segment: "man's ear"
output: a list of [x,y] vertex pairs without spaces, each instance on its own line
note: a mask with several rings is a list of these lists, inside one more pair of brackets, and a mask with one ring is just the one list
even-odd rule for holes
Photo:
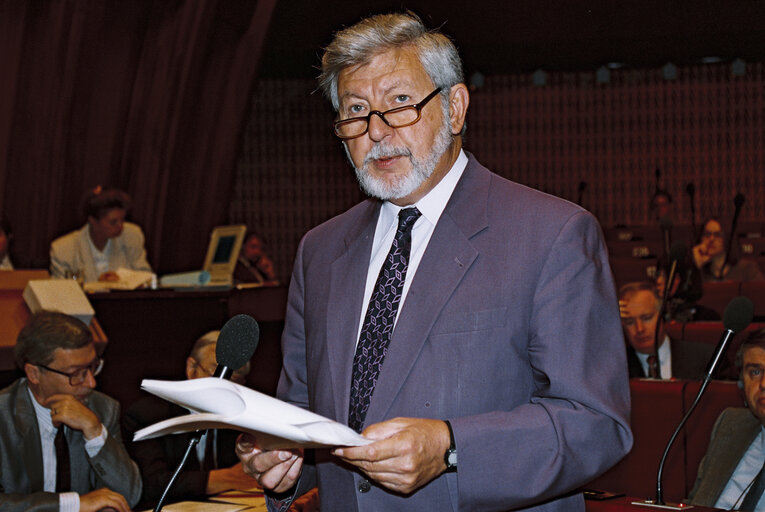
[[469,102],[469,93],[465,84],[460,83],[451,87],[449,97],[449,108],[451,129],[453,135],[460,135],[464,125]]
[[39,384],[40,380],[40,368],[37,366],[30,363],[25,363],[24,367],[24,371],[29,382],[35,384]]
[[191,379],[195,378],[196,372],[197,363],[193,357],[189,356],[186,361],[186,371],[185,369],[187,379]]

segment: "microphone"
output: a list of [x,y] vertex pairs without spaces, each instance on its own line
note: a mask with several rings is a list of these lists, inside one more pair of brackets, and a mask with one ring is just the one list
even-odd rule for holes
[[689,202],[691,217],[691,224],[693,236],[693,240],[698,240],[698,236],[697,227],[695,223],[696,218],[695,207],[695,186],[693,182],[688,182],[686,186],[685,191],[689,197]]
[[754,311],[754,306],[751,300],[743,296],[738,296],[730,301],[724,310],[723,321],[724,331],[706,370],[705,375],[695,399],[673,433],[665,449],[659,465],[657,477],[656,501],[635,502],[632,504],[659,506],[664,509],[681,510],[689,507],[686,505],[664,504],[662,490],[662,476],[664,465],[670,449],[680,431],[700,401],[710,381],[713,374],[724,354],[730,341],[736,333],[744,330],[752,322]]
[[667,216],[660,218],[660,227],[662,231],[664,244],[664,255],[669,257],[671,250],[670,251],[671,242],[671,232],[673,227],[673,223],[671,218]]
[[[221,329],[216,345],[216,354],[217,366],[213,376],[225,380],[230,380],[235,371],[243,366],[251,359],[258,345],[260,332],[258,323],[250,316],[245,314],[238,314],[227,321]],[[160,511],[168,494],[192,451],[208,431],[197,431],[191,436],[187,449],[154,509],[154,512]]]
[[730,233],[722,267],[724,274],[725,266],[729,260],[733,242],[734,242],[738,219],[743,205],[745,202],[745,195],[738,192],[734,198],[734,203],[735,209],[731,225]]
[[243,366],[250,360],[258,345],[260,332],[258,323],[250,316],[245,314],[239,314],[230,319],[222,328],[216,346],[216,359],[218,363],[213,377],[229,380],[235,371]]
[[583,195],[587,187],[587,182],[585,181],[580,181],[578,185],[578,195],[577,204],[581,206],[583,206],[582,201],[583,203]]

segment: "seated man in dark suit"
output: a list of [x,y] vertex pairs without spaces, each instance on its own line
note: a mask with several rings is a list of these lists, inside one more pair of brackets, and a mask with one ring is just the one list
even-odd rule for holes
[[[623,285],[619,292],[619,302],[622,324],[626,340],[628,341],[627,356],[630,377],[679,378],[700,379],[715,349],[712,345],[670,339],[659,325],[659,314],[661,307],[661,300],[654,285],[648,282],[634,282]],[[656,331],[658,327],[659,344],[658,362],[654,353]]]
[[[187,448],[191,434],[169,435],[154,439],[132,442],[134,432],[168,418],[189,414],[186,409],[153,396],[148,396],[137,401],[126,410],[124,421],[125,434],[128,439],[128,450],[139,466],[144,482],[144,489],[141,504],[146,507],[155,506]],[[209,430],[197,446],[197,452],[191,454],[168,496],[168,500],[199,499],[233,488],[246,489],[254,487],[256,483],[243,472],[233,447],[239,432],[224,430]],[[220,330],[207,332],[196,341],[186,361],[186,375],[188,379],[212,377],[217,365],[215,351]],[[250,370],[250,363],[237,370],[232,377],[233,381],[243,385]]]
[[765,500],[762,495],[765,484],[765,431],[763,427],[765,423],[765,329],[760,329],[749,334],[740,347],[735,361],[748,408],[728,408],[721,413],[713,429],[710,444],[700,464],[695,485],[690,494],[688,501],[695,505],[719,507],[726,510],[765,511]]
[[33,315],[19,334],[15,350],[16,362],[26,375],[0,392],[0,511],[46,510],[73,511],[113,510],[126,512],[139,500],[142,485],[138,468],[128,455],[122,443],[119,425],[119,403],[96,390],[95,376],[101,371],[103,361],[96,353],[91,332],[83,322],[71,316],[52,312],[40,312]]

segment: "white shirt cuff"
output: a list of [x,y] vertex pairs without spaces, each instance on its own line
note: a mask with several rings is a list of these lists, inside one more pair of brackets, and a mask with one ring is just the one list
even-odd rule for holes
[[80,501],[79,498],[79,494],[75,492],[67,492],[63,493],[59,493],[59,512],[79,512]]
[[95,457],[104,445],[108,435],[108,431],[102,423],[102,429],[100,435],[89,440],[86,440],[85,444],[85,448],[88,455],[91,458]]

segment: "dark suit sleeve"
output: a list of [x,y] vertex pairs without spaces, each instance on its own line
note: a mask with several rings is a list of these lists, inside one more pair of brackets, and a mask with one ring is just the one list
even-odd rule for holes
[[96,476],[96,481],[95,489],[106,487],[123,495],[131,507],[137,504],[140,498],[142,490],[142,481],[137,465],[129,456],[122,441],[119,419],[120,415],[120,408],[116,401],[109,399],[109,403],[105,406],[93,407],[94,411],[101,419],[108,432],[108,436],[104,445],[94,457],[90,459],[90,464]]
[[[123,422],[125,434],[128,439],[128,449],[131,456],[137,463],[144,481],[142,503],[148,506],[154,506],[159,499],[182,457],[188,441],[188,435],[169,435],[157,438],[132,442],[132,438],[136,431],[173,416],[173,409],[160,401],[149,398],[140,400],[127,409]],[[191,461],[187,461],[186,468],[178,477],[167,497],[168,500],[193,499],[205,498],[209,473],[198,469],[188,469]],[[193,452],[190,457],[196,456]]]
[[[632,437],[628,420],[630,400],[624,343],[613,281],[599,227],[591,215],[581,211],[569,217],[550,247],[535,286],[526,340],[505,340],[506,344],[525,344],[533,385],[529,402],[508,410],[452,419],[459,456],[458,482],[460,507],[468,509],[493,509],[522,507],[568,493],[602,473],[623,457],[631,449]],[[520,375],[515,378],[521,383],[524,377]]]

